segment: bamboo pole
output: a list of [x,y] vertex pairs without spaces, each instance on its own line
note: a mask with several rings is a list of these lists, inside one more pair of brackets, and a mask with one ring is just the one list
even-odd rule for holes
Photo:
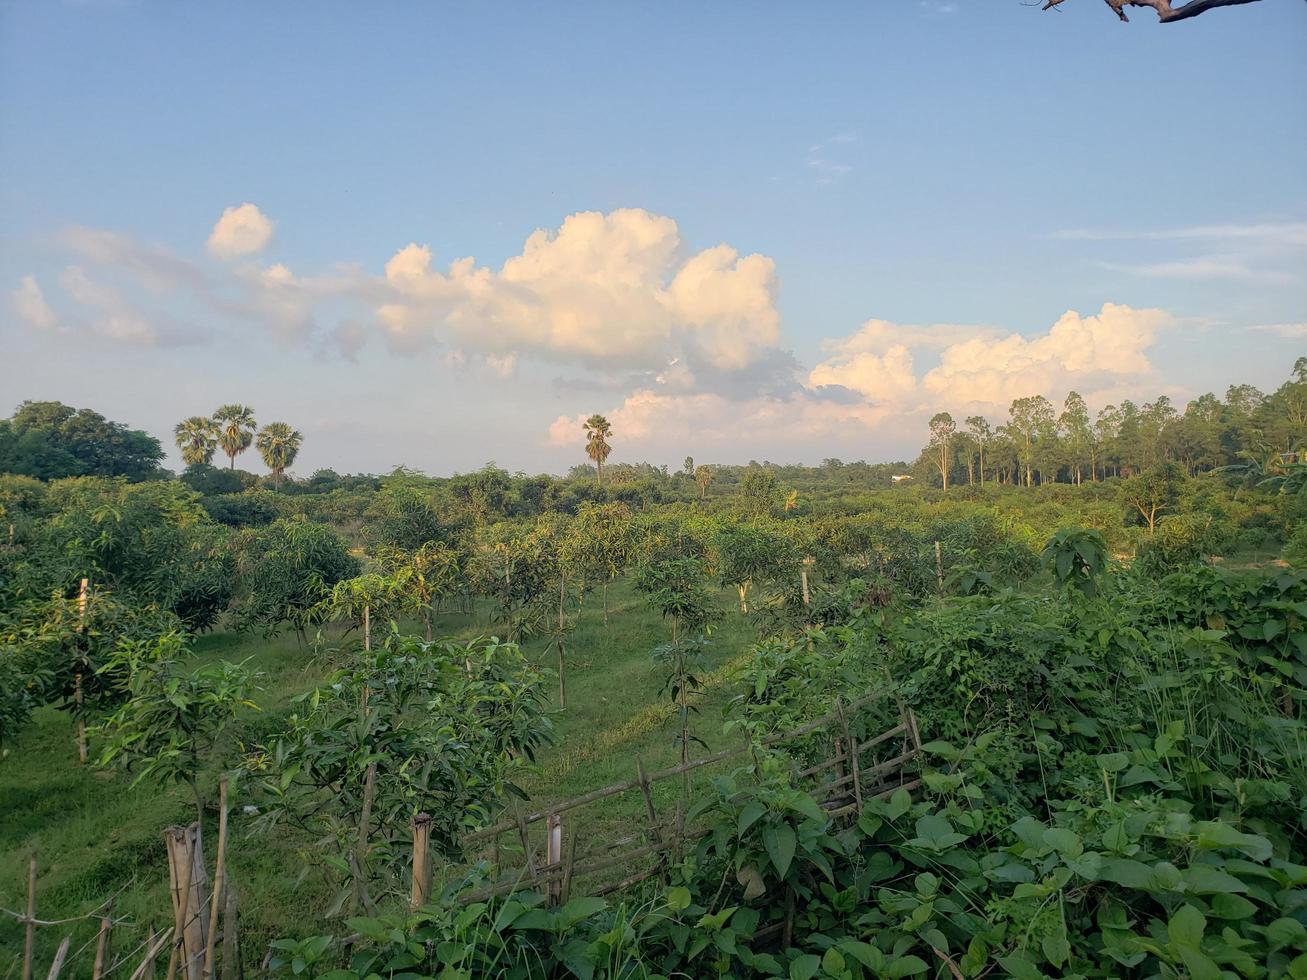
[[556,873],[561,869],[562,855],[562,818],[560,814],[551,813],[546,820],[546,858],[545,862],[546,870],[552,874],[547,887],[548,894],[551,904],[557,904],[561,895],[560,883]]
[[203,964],[203,980],[211,980],[214,976],[214,957],[222,895],[226,882],[225,865],[228,813],[228,779],[225,775],[220,778],[219,787],[219,825],[213,887],[210,904],[207,942],[205,948]]
[[35,948],[36,883],[38,856],[34,851],[29,857],[27,896],[27,904],[25,922],[25,943],[24,947],[23,980],[31,980],[33,975]]
[[370,625],[370,604],[365,604],[363,612],[364,651],[371,651]]
[[179,827],[170,827],[164,833],[168,853],[174,910],[173,938],[166,976],[168,980],[175,980],[179,952],[184,943],[183,931],[186,921],[191,889],[192,863],[184,853],[184,830]]
[[855,741],[851,738],[846,712],[841,701],[837,700],[837,709],[845,742],[850,748],[852,757],[851,764],[853,787],[857,811],[860,815],[862,809],[862,799],[860,773],[861,761],[860,754]]
[[58,948],[47,975],[47,980],[57,980],[63,967],[72,938],[70,934],[64,938]]
[[169,928],[156,938],[152,931],[147,951],[141,962],[131,975],[130,980],[143,980],[147,975],[153,976],[154,961],[163,947],[172,937],[173,929]]
[[934,548],[936,565],[938,590],[942,593],[944,588],[944,582],[941,547],[940,541],[936,540],[934,543]]
[[567,837],[565,848],[564,864],[561,888],[560,902],[565,905],[570,899],[571,885],[575,863],[575,853],[578,834],[574,832]]
[[650,840],[656,841],[661,838],[656,812],[650,788],[650,782],[646,774],[641,757],[637,754],[636,763],[639,786],[645,803],[646,813],[649,823]]
[[412,865],[412,888],[410,902],[410,910],[415,911],[429,902],[431,887],[431,879],[429,853],[432,816],[423,812],[416,815],[412,822],[413,842]]
[[[85,720],[83,716],[84,695],[83,688],[83,674],[79,671],[75,676],[75,698],[77,715],[76,724],[76,733],[79,763],[86,764],[88,760],[88,755]],[[83,576],[80,581],[78,604],[78,624],[77,631],[80,635],[84,631],[88,600],[89,579]]]
[[110,957],[110,942],[112,923],[112,903],[106,911],[106,915],[101,920],[92,975],[92,980],[100,980],[104,973],[104,968]]
[[170,869],[177,899],[173,949],[169,965],[169,976],[172,980],[180,966],[188,980],[203,980],[203,959],[207,945],[207,921],[205,917],[207,876],[204,864],[200,823],[196,822],[186,827],[171,827],[163,834],[168,845]]

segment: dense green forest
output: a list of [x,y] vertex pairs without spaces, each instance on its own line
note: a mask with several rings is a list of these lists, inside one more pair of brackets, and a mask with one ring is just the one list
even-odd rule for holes
[[[100,921],[110,921],[121,972],[128,976],[170,924],[164,827],[197,821],[209,861],[231,818],[225,887],[240,899],[241,942],[205,954],[211,968],[303,976],[562,977],[1307,977],[1307,467],[1297,454],[1307,430],[1307,358],[1289,380],[1271,395],[1240,385],[1177,410],[1166,397],[1089,414],[1081,397],[1016,399],[1004,421],[936,415],[916,463],[726,464],[685,459],[679,468],[612,461],[622,436],[596,415],[577,434],[578,464],[564,476],[514,474],[492,465],[466,475],[291,473],[303,436],[238,404],[176,425],[185,471],[168,474],[158,440],[82,408],[27,402],[0,426],[0,971],[15,976],[26,949],[27,861],[37,852],[39,916],[33,954],[44,965],[65,933],[73,937],[68,973],[90,976]],[[521,891],[467,901],[496,878],[468,840],[521,802],[543,807],[610,782],[639,763],[674,765],[743,740],[750,750],[738,765],[684,778],[690,806],[674,812],[702,834],[649,878],[603,896]],[[852,802],[835,817],[795,777],[832,746],[817,735],[783,747],[770,740],[873,693],[913,710],[923,745],[906,763],[913,788]],[[437,892],[409,905],[413,819],[427,813]],[[632,816],[614,809],[594,834],[619,834]],[[894,721],[872,713],[860,738]],[[268,474],[241,468],[252,448]]]

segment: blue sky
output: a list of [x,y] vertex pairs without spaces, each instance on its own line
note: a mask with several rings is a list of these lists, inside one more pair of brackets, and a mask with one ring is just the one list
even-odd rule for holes
[[603,410],[614,420],[616,460],[890,458],[914,455],[934,409],[999,417],[1012,396],[1082,390],[1093,406],[1165,392],[1177,401],[1242,380],[1273,389],[1307,347],[1307,3],[1270,0],[1163,26],[1145,9],[1122,25],[1101,0],[1069,0],[1054,12],[1003,0],[853,4],[199,4],[64,2],[0,3],[0,342],[0,409],[28,398],[59,398],[167,436],[176,420],[236,400],[299,427],[307,439],[297,469],[384,470],[400,462],[440,474],[495,460],[511,469],[561,471],[581,456],[576,416]]

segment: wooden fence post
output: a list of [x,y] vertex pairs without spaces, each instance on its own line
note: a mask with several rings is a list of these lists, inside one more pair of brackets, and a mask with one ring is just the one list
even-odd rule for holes
[[24,947],[23,980],[31,980],[34,966],[35,944],[36,881],[37,875],[37,855],[34,851],[29,857],[27,895],[27,904],[25,922],[25,943]]
[[429,852],[432,816],[423,812],[416,815],[412,822],[413,842],[412,865],[412,887],[410,903],[410,910],[415,911],[427,903],[430,897],[431,879]]

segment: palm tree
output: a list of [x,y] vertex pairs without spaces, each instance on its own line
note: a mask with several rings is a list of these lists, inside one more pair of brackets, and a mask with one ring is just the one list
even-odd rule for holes
[[598,414],[594,414],[588,418],[584,425],[584,429],[587,433],[586,454],[597,463],[598,483],[602,487],[603,464],[611,452],[611,447],[605,438],[611,434],[610,424],[606,418]]
[[285,469],[293,464],[302,442],[302,434],[283,422],[273,422],[264,426],[258,433],[256,445],[265,463],[274,475],[275,484],[279,489]]
[[711,468],[708,465],[700,464],[695,471],[695,478],[701,492],[701,500],[706,499],[706,493],[713,476]]
[[252,407],[236,404],[228,404],[220,407],[214,414],[213,420],[219,425],[218,442],[225,453],[229,456],[230,468],[234,469],[234,461],[237,455],[250,447],[256,428]]
[[219,431],[218,424],[211,418],[192,416],[179,423],[174,430],[176,444],[181,451],[183,462],[188,466],[210,464],[217,448]]

